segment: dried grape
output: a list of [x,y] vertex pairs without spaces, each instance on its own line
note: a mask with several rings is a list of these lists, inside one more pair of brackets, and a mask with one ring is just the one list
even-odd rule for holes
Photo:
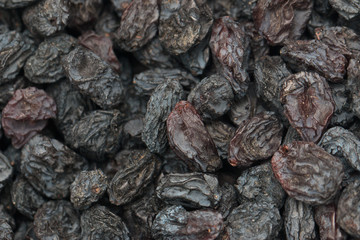
[[205,38],[213,22],[212,13],[205,1],[186,0],[182,1],[174,0],[169,1],[161,1],[159,24],[159,39],[167,51],[174,55],[177,55],[185,52]]
[[291,125],[295,128],[305,141],[311,141],[316,142],[320,139],[323,132],[327,126],[335,109],[335,104],[332,97],[330,88],[325,79],[316,73],[310,72],[300,72],[300,73],[289,75],[284,81],[281,87],[281,94],[280,92],[281,101],[284,105],[285,113]]
[[167,133],[170,146],[179,157],[188,164],[189,168],[205,172],[214,172],[222,167],[222,162],[218,155],[216,147],[201,118],[193,106],[188,101],[181,101],[175,105],[174,109],[167,118]]
[[38,134],[31,139],[22,149],[21,156],[21,172],[24,176],[35,189],[47,197],[54,199],[61,199],[67,197],[70,192],[69,188],[71,184],[75,179],[76,175],[82,170],[86,170],[88,166],[87,161],[57,140],[48,138],[48,137]]
[[329,203],[336,195],[340,189],[342,180],[344,175],[343,166],[340,160],[328,153],[320,147],[311,142],[299,142],[295,141],[287,145],[281,146],[272,158],[271,162],[275,176],[279,181],[283,188],[290,197],[308,204],[317,205]]
[[257,162],[271,157],[277,150],[281,144],[283,128],[280,122],[272,112],[263,112],[241,123],[229,145],[229,157],[228,162],[235,167],[248,167]]
[[218,70],[230,83],[234,91],[234,93],[243,96],[247,91],[249,83],[249,77],[246,71],[247,69],[247,64],[250,52],[250,39],[245,33],[245,29],[238,23],[229,17],[223,17],[216,20],[213,27],[209,44],[215,64]]
[[115,34],[117,44],[123,49],[127,51],[132,52],[138,50],[146,44],[156,35],[159,16],[159,10],[157,0],[133,0],[125,10],[122,14],[120,25],[118,29]]
[[54,100],[45,93],[45,92],[34,87],[30,87],[28,88],[16,90],[12,98],[5,107],[2,112],[2,126],[6,135],[11,138],[13,146],[17,149],[21,147],[35,135],[45,127],[49,118],[55,118],[57,109]]

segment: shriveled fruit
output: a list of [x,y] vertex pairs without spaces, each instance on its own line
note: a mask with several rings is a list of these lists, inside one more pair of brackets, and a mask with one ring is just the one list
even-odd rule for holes
[[340,189],[344,173],[341,161],[328,153],[320,147],[311,142],[295,141],[287,145],[281,146],[277,152],[273,156],[271,161],[273,170],[276,177],[289,196],[306,203],[316,205],[329,203],[333,199]]
[[217,151],[216,147],[201,118],[193,106],[188,101],[180,101],[175,107],[168,117],[167,122],[167,134],[170,146],[178,156],[188,164],[190,168],[205,172],[214,172],[222,167],[222,163]]
[[2,112],[2,126],[6,135],[12,139],[12,145],[16,148],[22,147],[32,137],[46,126],[48,119],[56,117],[56,108],[55,101],[42,90],[33,87],[16,90],[12,98],[5,107]]
[[325,79],[318,74],[313,72],[301,72],[296,74],[291,75],[285,79],[282,85],[280,94],[281,100],[284,105],[285,113],[291,125],[295,128],[305,141],[311,141],[316,142],[320,139],[323,132],[327,126],[335,109],[335,104],[332,97],[330,88]]
[[281,143],[283,127],[279,120],[278,120],[273,112],[263,112],[247,120],[240,125],[230,142],[229,149],[229,160],[230,165],[238,167],[248,167],[260,160],[270,158],[277,150]]

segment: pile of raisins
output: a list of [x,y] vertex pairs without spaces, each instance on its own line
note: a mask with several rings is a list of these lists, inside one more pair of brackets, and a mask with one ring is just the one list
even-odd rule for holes
[[0,240],[46,240],[51,239],[74,240],[241,240],[345,240],[360,239],[360,0],[75,0],[0,0]]

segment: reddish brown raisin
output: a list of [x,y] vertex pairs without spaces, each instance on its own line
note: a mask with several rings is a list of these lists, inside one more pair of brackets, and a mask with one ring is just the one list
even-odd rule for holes
[[229,81],[233,88],[234,92],[241,95],[245,95],[249,84],[249,77],[246,71],[247,69],[247,63],[249,58],[250,48],[250,42],[249,38],[245,33],[244,27],[229,17],[223,17],[215,21],[211,35],[211,38],[209,43],[214,60],[219,72]]
[[285,79],[281,87],[281,91],[280,95],[281,101],[284,105],[284,112],[290,123],[297,131],[305,141],[317,142],[320,138],[325,128],[326,128],[335,109],[335,105],[330,88],[326,80],[317,73],[307,72],[302,72],[291,75]]
[[175,107],[168,117],[167,122],[167,134],[170,146],[179,157],[183,160],[194,170],[199,170],[205,172],[214,172],[222,167],[222,162],[218,155],[216,147],[201,118],[194,107],[188,101],[180,101]]
[[16,148],[22,147],[28,140],[45,127],[47,123],[47,119],[56,117],[56,108],[55,101],[42,90],[40,90],[34,87],[30,87],[25,89],[20,89],[15,92],[12,98],[5,107],[2,112],[2,125],[5,133],[12,141],[12,145]]
[[334,198],[341,186],[341,183],[344,175],[342,162],[337,158],[328,153],[320,147],[311,142],[294,141],[290,144],[282,146],[274,155],[271,161],[273,170],[276,177],[289,196],[306,203],[316,205],[328,203]]
[[299,39],[305,29],[306,24],[310,17],[312,11],[313,1],[309,0],[258,0],[257,4],[253,11],[253,17],[255,26],[266,38],[270,44],[275,45],[281,44],[287,39]]
[[282,125],[273,112],[263,112],[247,120],[240,125],[230,143],[229,152],[229,162],[232,166],[243,167],[248,167],[258,161],[271,157],[277,150],[281,143],[282,135]]

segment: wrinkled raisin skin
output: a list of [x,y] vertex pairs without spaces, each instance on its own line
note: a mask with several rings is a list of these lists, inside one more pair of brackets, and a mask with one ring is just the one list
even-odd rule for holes
[[291,125],[295,128],[305,141],[317,142],[320,138],[325,128],[326,128],[335,109],[335,104],[332,97],[330,88],[325,79],[318,74],[313,72],[300,72],[300,73],[289,75],[282,83],[280,95],[281,101],[284,105],[284,112],[288,119]]
[[12,98],[5,107],[2,112],[2,124],[5,134],[12,139],[12,145],[18,149],[28,142],[34,135],[45,127],[49,118],[56,118],[56,108],[55,101],[42,90],[40,90],[34,87],[28,87],[30,88],[16,90]]
[[188,101],[180,101],[175,107],[168,117],[167,122],[167,134],[170,146],[179,157],[187,163],[191,169],[206,172],[214,172],[222,167],[222,162],[218,155],[216,147],[201,118],[194,107]]
[[281,146],[277,152],[273,156],[271,161],[273,170],[276,177],[289,196],[309,204],[316,205],[329,203],[336,195],[340,189],[342,180],[344,175],[342,162],[337,158],[328,153],[320,147],[311,142],[299,142],[295,141],[287,145]]

